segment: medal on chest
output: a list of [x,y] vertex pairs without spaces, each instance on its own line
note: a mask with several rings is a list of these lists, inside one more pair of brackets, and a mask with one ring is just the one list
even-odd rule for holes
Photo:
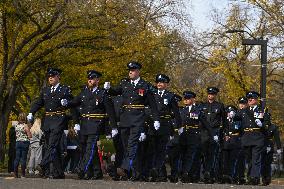
[[143,89],[138,89],[138,95],[140,96],[144,96],[145,90]]

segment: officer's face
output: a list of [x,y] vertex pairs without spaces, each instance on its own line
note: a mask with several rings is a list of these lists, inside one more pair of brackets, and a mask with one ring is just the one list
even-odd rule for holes
[[216,96],[215,94],[208,94],[208,100],[212,100],[210,101],[215,100]]
[[132,80],[134,80],[138,78],[140,73],[141,72],[137,69],[130,69],[129,72],[129,78]]
[[247,104],[239,104],[239,109],[243,109],[247,107]]
[[58,84],[59,83],[59,79],[60,79],[59,75],[54,75],[56,76],[49,76],[48,79],[50,85],[54,86]]
[[184,99],[184,104],[189,106],[193,104],[194,102],[194,98],[189,98],[191,99]]
[[88,79],[88,80],[87,84],[89,88],[92,88],[98,86],[99,80],[98,78],[94,78],[92,79]]
[[258,99],[251,98],[249,99],[248,100],[248,105],[250,106],[254,106],[258,104]]
[[163,90],[167,88],[168,84],[169,83],[165,83],[159,82],[157,84],[157,88],[161,90]]

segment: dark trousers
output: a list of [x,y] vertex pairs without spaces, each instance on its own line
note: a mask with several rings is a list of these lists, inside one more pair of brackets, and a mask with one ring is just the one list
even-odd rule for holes
[[223,149],[222,153],[223,157],[223,161],[222,165],[223,175],[227,175],[231,177],[231,178],[235,178],[237,174],[238,165],[238,161],[239,155],[241,151],[240,148],[234,148],[232,149]]
[[201,157],[198,157],[200,149],[200,145],[198,144],[187,144],[182,146],[182,173],[190,174],[193,170],[193,164],[195,159],[199,158]]
[[271,170],[271,166],[273,159],[273,151],[268,152],[268,154],[265,150],[262,155],[261,171],[261,175],[263,179],[267,179],[270,180],[271,178],[271,174],[272,174]]
[[207,141],[202,142],[202,152],[204,159],[203,165],[205,174],[206,173],[209,173],[211,178],[217,177],[216,176],[216,174],[219,162],[219,147],[220,147],[219,143],[216,142],[210,139],[206,140]]
[[263,146],[260,146],[255,145],[251,146],[244,146],[244,149],[246,162],[248,165],[248,173],[247,175],[253,178],[260,178],[261,164],[261,158],[263,151]]
[[29,147],[30,142],[28,141],[17,141],[16,144],[16,156],[14,162],[14,172],[17,172],[19,164],[21,165],[21,169],[24,170],[26,167],[27,158]]
[[49,175],[55,177],[65,176],[62,168],[62,159],[60,151],[60,143],[63,132],[63,130],[55,129],[54,130],[50,130],[50,131],[45,133],[47,138],[46,142],[47,142],[46,150],[44,152],[43,158],[40,164],[44,171],[45,176],[46,175]]
[[148,177],[149,175],[149,171],[151,167],[150,168],[151,163],[150,155],[148,151],[150,150],[149,144],[149,140],[147,138],[145,141],[141,142],[139,142],[138,146],[137,155],[135,159],[135,164],[136,170],[138,175],[136,176],[143,176]]
[[167,135],[152,135],[150,136],[149,137],[149,151],[150,149],[153,153],[152,158],[152,168],[157,170],[160,177],[166,177],[166,175],[164,175],[164,171],[162,171],[162,169],[165,164],[167,149],[166,149],[169,138],[169,136]]
[[8,157],[9,155],[8,164],[8,173],[13,172],[14,172],[14,163],[16,155],[16,151],[15,142],[13,147],[10,143],[9,148]]
[[77,167],[80,159],[80,151],[77,149],[67,149],[67,154],[65,158],[64,159],[64,169],[66,169],[68,165],[68,164],[70,160],[70,166],[68,170],[69,171],[74,172],[76,167]]
[[133,126],[131,127],[121,127],[120,130],[120,135],[123,148],[123,161],[121,167],[129,172],[132,171],[133,174],[136,174],[134,165],[134,161],[136,157],[138,147],[140,132],[141,134],[141,127],[139,126]]
[[167,151],[169,159],[170,166],[171,170],[171,176],[174,177],[179,176],[181,163],[181,149],[179,145],[180,144],[174,144],[170,146],[168,146]]
[[79,169],[80,173],[87,174],[88,177],[96,177],[102,175],[102,173],[100,161],[98,154],[97,142],[99,139],[99,135],[94,134],[92,135],[82,135],[80,138],[80,142],[83,148],[85,145],[85,149],[83,151],[83,155],[79,165]]

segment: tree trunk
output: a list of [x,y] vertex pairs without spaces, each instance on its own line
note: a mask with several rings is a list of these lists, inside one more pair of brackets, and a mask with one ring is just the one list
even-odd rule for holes
[[6,131],[8,124],[9,117],[9,113],[4,110],[2,112],[1,110],[0,125],[0,139],[1,137],[0,146],[0,162],[3,163],[4,163],[6,151]]

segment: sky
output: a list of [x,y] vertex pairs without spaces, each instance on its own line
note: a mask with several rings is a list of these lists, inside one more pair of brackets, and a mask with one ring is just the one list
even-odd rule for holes
[[227,5],[235,0],[185,0],[184,0],[186,4],[186,9],[188,13],[189,13],[193,20],[193,26],[202,31],[206,30],[212,26],[214,24],[213,23],[210,19],[210,10],[212,10],[212,8],[216,8],[220,10],[224,9],[225,8],[229,6]]

